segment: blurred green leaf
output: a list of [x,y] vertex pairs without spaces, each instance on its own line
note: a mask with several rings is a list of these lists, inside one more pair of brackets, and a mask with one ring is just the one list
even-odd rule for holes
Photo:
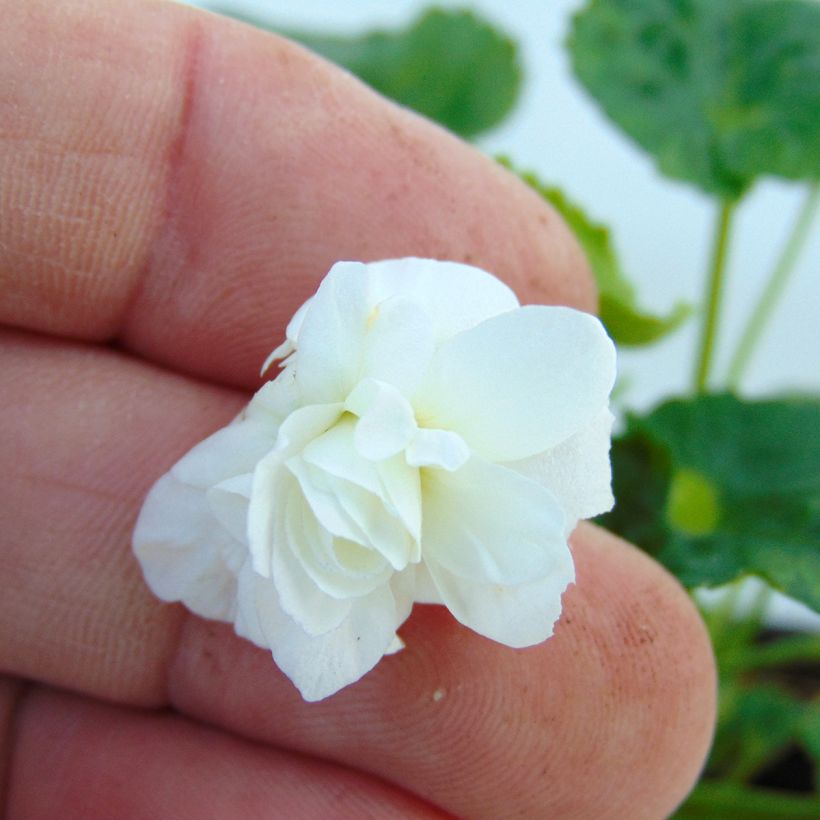
[[[804,399],[747,402],[730,395],[709,395],[665,403],[645,417],[629,416],[625,433],[614,441],[612,455],[616,509],[600,519],[604,525],[643,547],[669,568],[687,587],[720,585],[746,574],[759,575],[774,587],[820,611],[820,400]],[[687,519],[686,505],[697,506],[708,492],[710,509],[706,517]],[[683,473],[690,498],[673,498]]]
[[771,174],[793,179],[820,179],[820,5],[806,0],[592,0],[575,17],[569,43],[575,74],[612,120],[653,156],[664,174],[694,183],[707,192],[729,199],[738,198],[758,176]]
[[380,93],[438,122],[463,137],[473,137],[497,125],[510,113],[518,97],[522,75],[515,42],[485,19],[468,10],[446,10],[433,8],[424,13],[406,28],[394,31],[376,31],[358,36],[341,36],[275,29],[264,21],[244,15],[234,15],[247,22],[273,30],[297,42],[350,71]]
[[735,781],[744,781],[754,776],[763,766],[785,750],[796,739],[801,721],[806,709],[805,704],[773,686],[759,685],[753,688],[738,691],[733,698],[721,703],[722,718],[719,723],[709,762],[710,773],[719,772]]
[[815,761],[815,788],[820,792],[820,702],[814,701],[807,707],[804,715],[798,727],[798,736],[801,743]]
[[797,795],[786,792],[753,788],[734,783],[702,781],[673,816],[677,820],[779,820],[788,818],[792,820],[816,820],[820,813],[820,797]]
[[592,221],[580,207],[574,203],[558,188],[544,185],[533,172],[518,172],[508,158],[500,157],[497,161],[515,173],[558,211],[575,235],[586,255],[599,289],[599,309],[600,317],[614,341],[623,346],[639,346],[651,344],[677,329],[693,313],[690,306],[680,303],[666,316],[657,316],[641,310],[637,305],[635,289],[622,272],[608,229]]

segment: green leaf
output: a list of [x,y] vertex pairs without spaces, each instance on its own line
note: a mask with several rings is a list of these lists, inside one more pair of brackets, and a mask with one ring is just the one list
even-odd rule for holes
[[815,820],[820,814],[820,797],[800,795],[782,791],[758,789],[732,783],[702,781],[673,816],[677,820],[778,820],[788,818],[792,820]]
[[[277,31],[350,71],[380,93],[438,122],[463,137],[473,137],[497,125],[510,113],[518,97],[522,75],[515,42],[507,35],[473,12],[464,10],[446,10],[433,8],[424,13],[405,29],[394,31],[376,31],[359,36],[336,36],[294,31]],[[271,25],[243,14],[239,19],[270,29]]]
[[740,690],[727,702],[725,698],[721,703],[721,715],[709,762],[709,774],[719,773],[735,781],[746,781],[753,777],[768,763],[772,762],[796,739],[801,721],[806,710],[806,705],[776,687],[767,685],[758,685],[752,688]]
[[747,402],[730,395],[709,395],[665,403],[645,417],[629,416],[625,433],[613,442],[612,459],[616,508],[601,519],[602,523],[652,553],[688,587],[723,584],[746,574],[758,575],[780,590],[820,611],[820,400],[800,399]]
[[737,199],[757,177],[770,174],[793,179],[820,179],[820,5],[806,0],[593,0],[575,17],[569,43],[575,74],[612,120],[655,158],[662,173],[690,182],[725,199]]
[[600,317],[614,341],[622,346],[642,346],[655,342],[677,329],[693,312],[690,306],[679,302],[667,316],[658,316],[645,312],[637,306],[635,289],[622,272],[608,229],[592,221],[580,207],[569,199],[560,189],[543,184],[534,173],[517,171],[508,158],[499,157],[497,161],[516,174],[556,209],[571,229],[585,253],[596,280],[599,292],[599,309]]
[[815,761],[815,782],[817,790],[820,791],[820,702],[816,701],[808,705],[798,727],[798,734],[800,742]]

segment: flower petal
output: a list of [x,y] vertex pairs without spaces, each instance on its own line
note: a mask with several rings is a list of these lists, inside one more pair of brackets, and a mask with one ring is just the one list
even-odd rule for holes
[[505,465],[547,488],[559,501],[566,514],[565,533],[569,534],[575,527],[580,519],[592,517],[611,510],[614,502],[611,486],[610,441],[613,417],[608,409],[603,409],[586,427],[552,449],[520,461],[509,462]]
[[418,547],[410,560],[414,562],[420,560],[419,544],[421,536],[421,523],[422,511],[420,477],[418,469],[408,465],[403,454],[375,463],[385,494],[384,499],[389,508],[397,514]]
[[310,636],[282,610],[275,587],[271,580],[253,575],[253,601],[241,601],[243,608],[253,606],[255,611],[251,617],[245,617],[245,623],[254,621],[261,631],[277,665],[291,680],[307,701],[319,701],[359,679],[375,665],[393,645],[396,629],[400,623],[394,596],[390,585],[382,585],[367,596],[353,602],[349,616],[333,631],[317,636]]
[[275,361],[285,359],[293,353],[296,347],[299,332],[305,316],[313,300],[313,296],[302,304],[297,310],[288,324],[286,330],[286,337],[285,341],[272,351],[266,359],[260,371],[260,375],[264,375],[265,373]]
[[615,348],[598,320],[590,315],[564,307],[530,306],[492,318],[448,340],[434,354],[428,377],[413,403],[422,425],[458,431],[473,451],[492,461],[510,461],[522,459],[553,447],[584,427],[606,406],[615,375]]
[[294,411],[280,426],[274,449],[258,461],[254,470],[251,496],[248,512],[248,541],[255,571],[269,577],[274,537],[274,508],[276,500],[280,495],[283,476],[283,462],[305,447],[307,443],[330,428],[342,412],[342,405],[310,405]]
[[406,460],[409,465],[415,467],[436,467],[450,471],[457,470],[467,462],[470,456],[470,450],[462,437],[452,431],[421,428],[416,435],[406,451]]
[[388,562],[377,552],[350,541],[334,537],[323,528],[305,505],[302,509],[302,525],[305,537],[304,544],[309,548],[298,556],[305,570],[320,589],[329,595],[342,599],[362,597],[389,580],[392,570]]
[[335,629],[350,612],[351,599],[342,599],[331,596],[321,590],[305,570],[301,558],[312,549],[306,542],[307,534],[302,524],[302,508],[304,503],[295,494],[288,499],[284,522],[277,528],[277,536],[272,559],[272,576],[282,608],[292,618],[310,635],[321,635]]
[[376,465],[371,461],[362,457],[357,451],[354,445],[354,438],[356,419],[348,414],[339,419],[338,423],[306,445],[301,455],[305,462],[325,472],[356,484],[376,494],[381,492],[381,482]]
[[405,397],[392,385],[367,377],[359,383],[350,394],[345,404],[346,409],[360,416],[355,426],[354,441],[357,452],[365,458],[376,461],[388,458],[404,450],[416,434],[417,428],[413,409]]
[[538,484],[509,469],[474,458],[458,471],[429,470],[423,478],[423,554],[426,562],[428,557],[459,577],[490,584],[514,585],[536,580],[546,575],[566,548],[564,534],[564,516],[554,496]]
[[432,357],[434,346],[433,331],[430,317],[420,306],[407,299],[392,297],[380,302],[376,302],[368,318],[361,373],[362,377],[369,377],[389,384],[405,395],[414,395]]
[[254,395],[244,413],[246,418],[264,421],[278,428],[291,413],[298,408],[301,403],[301,397],[295,377],[295,368],[291,365],[287,365],[275,379],[264,384]]
[[306,403],[320,404],[343,401],[360,378],[365,333],[371,308],[366,268],[362,263],[338,262],[331,270],[322,282],[305,313],[298,336],[298,348],[294,363],[297,382]]
[[417,545],[399,517],[385,507],[381,499],[358,486],[334,477],[328,477],[333,493],[343,508],[365,537],[364,545],[376,551],[388,561],[396,571],[404,569],[417,552]]
[[[227,479],[206,491],[206,497],[211,514],[238,542],[243,544],[247,543],[247,514],[252,485],[253,476],[250,472],[242,475]],[[241,566],[235,566],[234,570],[238,572]]]
[[377,303],[394,296],[409,300],[420,306],[431,319],[434,340],[437,344],[491,317],[519,307],[519,302],[512,290],[498,279],[483,270],[461,263],[428,259],[406,258],[368,263],[367,269],[371,279],[372,299]]
[[256,588],[257,578],[261,577],[254,571],[251,560],[246,560],[239,573],[237,581],[237,601],[234,628],[237,635],[250,641],[261,648],[269,650],[270,646],[260,624],[256,603]]
[[287,460],[285,465],[298,482],[302,494],[310,509],[322,527],[334,536],[358,542],[364,546],[368,545],[367,537],[342,504],[331,481],[333,477],[311,466],[301,456],[295,456]]
[[415,582],[415,602],[421,604],[444,604],[441,596],[431,576],[426,561],[415,566],[416,571]]
[[278,427],[260,419],[240,418],[219,430],[195,446],[169,470],[179,481],[194,487],[206,489],[234,476],[252,472],[257,462],[275,447]]
[[305,462],[331,475],[352,483],[379,497],[389,511],[397,515],[415,541],[420,540],[421,512],[421,500],[418,470],[408,466],[402,454],[376,462],[363,458],[357,451],[354,445],[355,420],[351,417],[344,417],[328,431],[308,444],[301,454]]
[[133,547],[148,585],[159,598],[165,601],[181,601],[192,611],[201,616],[229,622],[235,616],[236,578],[232,568],[241,565],[245,550],[241,542],[234,539],[216,520],[210,511],[204,490],[180,482],[173,474],[166,474],[151,489],[138,518],[133,537]]
[[454,575],[435,562],[428,562],[428,568],[443,602],[460,622],[482,635],[511,647],[519,648],[538,644],[552,635],[554,625],[560,616],[562,608],[561,597],[568,585],[574,581],[574,568],[569,549],[565,546],[548,575],[541,579],[517,586],[505,586],[477,582]]

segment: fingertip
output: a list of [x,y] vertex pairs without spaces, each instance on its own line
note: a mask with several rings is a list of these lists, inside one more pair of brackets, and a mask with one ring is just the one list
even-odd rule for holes
[[577,587],[567,593],[565,614],[556,631],[556,642],[565,641],[566,651],[587,652],[598,659],[601,675],[596,683],[603,685],[600,720],[609,727],[607,744],[602,748],[598,794],[601,809],[621,805],[622,816],[654,818],[668,816],[690,791],[699,776],[711,743],[715,724],[717,689],[716,667],[709,634],[690,596],[666,570],[634,546],[592,524],[582,522],[572,538],[578,574]]

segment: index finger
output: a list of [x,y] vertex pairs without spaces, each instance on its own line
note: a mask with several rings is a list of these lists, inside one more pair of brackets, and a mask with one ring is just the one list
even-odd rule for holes
[[0,64],[0,180],[0,320],[13,326],[89,340],[117,340],[130,350],[167,366],[236,385],[256,386],[259,366],[281,335],[285,322],[335,260],[428,256],[476,263],[507,280],[525,301],[564,303],[591,310],[596,300],[583,257],[559,218],[532,192],[495,164],[439,128],[381,98],[348,75],[286,41],[219,18],[169,3],[91,0],[65,4],[0,0],[5,25],[0,33],[0,50],[9,57]]

